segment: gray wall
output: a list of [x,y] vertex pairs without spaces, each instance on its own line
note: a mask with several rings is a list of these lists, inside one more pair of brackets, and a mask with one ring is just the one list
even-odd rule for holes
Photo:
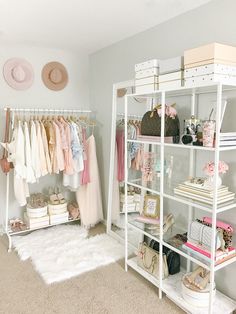
[[[236,22],[235,18],[236,6],[236,0],[215,0],[205,5],[146,31],[108,47],[90,56],[90,97],[91,109],[97,111],[97,118],[100,123],[97,134],[97,148],[101,174],[101,178],[103,189],[103,197],[104,209],[106,210],[108,191],[109,160],[110,146],[111,115],[112,109],[112,84],[121,81],[132,79],[134,76],[134,64],[146,60],[153,58],[167,58],[182,55],[184,50],[211,42],[219,42],[236,46]],[[232,265],[226,269],[219,271],[217,283],[219,288],[236,299],[235,282],[232,278],[236,276],[236,266]],[[236,215],[232,210],[225,216],[222,219],[231,221]]]

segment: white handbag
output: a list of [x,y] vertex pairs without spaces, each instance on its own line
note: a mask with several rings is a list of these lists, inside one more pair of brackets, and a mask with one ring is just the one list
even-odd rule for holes
[[[139,266],[157,278],[159,278],[159,252],[156,251],[151,248],[144,242],[140,243],[139,247],[138,258],[138,266]],[[168,268],[166,255],[164,253],[163,255],[163,266],[162,279],[168,277],[169,273]]]
[[[213,229],[212,228],[197,221],[194,221],[189,224],[188,233],[188,241],[195,244],[200,245],[205,249],[207,250],[211,250],[211,242]],[[222,230],[217,228],[216,233],[215,245],[215,250],[219,249],[220,248],[224,248],[225,243],[224,243]]]

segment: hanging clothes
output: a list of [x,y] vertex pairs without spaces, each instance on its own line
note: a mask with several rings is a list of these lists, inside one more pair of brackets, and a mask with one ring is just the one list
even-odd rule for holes
[[35,177],[37,179],[39,179],[41,175],[41,171],[40,170],[41,166],[40,165],[39,154],[39,150],[37,137],[36,128],[34,121],[31,120],[31,132],[30,130],[31,138],[31,155],[32,167],[34,171]]
[[118,129],[116,133],[117,154],[118,172],[117,170],[118,181],[123,182],[124,180],[124,157],[125,147],[124,134],[124,130],[120,129]]
[[112,223],[118,223],[120,216],[120,195],[119,190],[118,171],[118,163],[117,144],[115,144],[115,152],[114,169],[113,184],[112,203],[112,210],[111,217]]
[[40,122],[42,137],[43,144],[45,156],[47,168],[48,173],[51,174],[52,172],[52,167],[50,158],[49,153],[48,143],[47,140],[46,131],[44,126],[41,120]]
[[35,183],[36,181],[35,175],[34,172],[32,165],[31,152],[31,146],[29,132],[28,126],[27,122],[24,122],[24,128],[25,146],[25,155],[26,173],[26,181],[29,183]]
[[85,185],[80,186],[79,190],[76,193],[76,198],[80,208],[81,220],[82,225],[88,228],[95,225],[103,219],[103,215],[101,193],[100,180],[99,175],[99,171],[97,162],[96,149],[95,139],[92,134],[87,141],[87,163],[89,168],[90,174],[90,182]]
[[86,140],[86,129],[84,128],[82,128],[82,134],[83,148],[83,152],[84,168],[81,174],[81,185],[84,185],[89,183],[90,181],[90,174],[88,160],[88,142]]
[[14,176],[13,181],[14,191],[16,199],[20,206],[25,206],[27,202],[27,197],[29,197],[29,189],[28,185],[26,181],[27,173],[27,169],[25,165],[25,142],[24,135],[20,121],[18,121],[18,124],[16,129],[14,130],[12,139],[11,143],[8,144],[7,147],[9,151],[9,156],[8,161],[13,162],[14,166]]
[[72,156],[73,160],[74,174],[70,175],[63,173],[63,185],[68,188],[72,191],[77,191],[80,186],[80,174],[84,169],[83,151],[83,147],[80,142],[79,133],[79,129],[77,124],[73,122],[70,123],[71,135],[71,144]]
[[45,155],[43,142],[41,133],[41,129],[39,121],[36,120],[35,122],[36,128],[37,142],[38,146],[39,156],[40,172],[41,176],[44,176],[48,174],[47,168],[47,164]]

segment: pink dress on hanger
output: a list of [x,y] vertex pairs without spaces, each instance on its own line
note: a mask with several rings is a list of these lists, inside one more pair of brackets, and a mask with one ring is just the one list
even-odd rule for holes
[[81,173],[81,185],[82,185],[86,184],[90,182],[90,174],[88,162],[88,142],[86,140],[86,130],[84,127],[82,130],[82,139],[84,150],[84,169]]
[[124,141],[124,130],[117,130],[116,135],[117,150],[118,158],[118,181],[122,182],[123,180],[124,182],[124,150],[125,146]]
[[103,219],[103,215],[101,193],[100,180],[99,175],[99,171],[97,162],[96,149],[95,139],[92,134],[87,141],[87,161],[90,172],[90,177],[91,181],[85,185],[80,186],[79,190],[76,193],[76,198],[79,205],[82,225],[87,228],[89,228],[93,226],[99,222]]

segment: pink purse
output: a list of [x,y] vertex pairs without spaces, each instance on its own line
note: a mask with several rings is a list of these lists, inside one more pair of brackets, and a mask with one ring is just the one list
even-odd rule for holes
[[[232,225],[225,223],[221,221],[217,220],[216,223],[216,227],[219,228],[220,228],[229,232],[233,232],[233,228]],[[212,226],[212,218],[210,217],[203,217],[203,222],[208,223],[206,224],[211,224]]]

